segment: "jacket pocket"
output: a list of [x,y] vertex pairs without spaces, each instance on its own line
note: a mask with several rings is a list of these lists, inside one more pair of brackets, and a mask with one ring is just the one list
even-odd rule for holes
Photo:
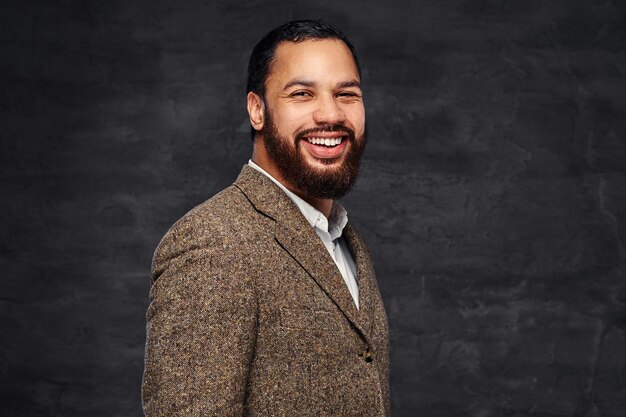
[[288,329],[313,330],[339,331],[342,318],[339,313],[325,310],[301,309],[295,308],[283,307],[280,311],[280,326]]

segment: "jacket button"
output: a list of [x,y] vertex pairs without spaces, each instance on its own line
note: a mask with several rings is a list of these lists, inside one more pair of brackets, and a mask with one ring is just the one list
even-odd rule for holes
[[359,355],[360,356],[367,362],[369,363],[373,361],[374,357],[374,353],[368,347],[364,352]]

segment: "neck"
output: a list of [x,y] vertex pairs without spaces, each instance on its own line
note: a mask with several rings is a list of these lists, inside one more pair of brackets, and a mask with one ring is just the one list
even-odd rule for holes
[[296,194],[323,214],[327,219],[329,218],[333,203],[333,199],[321,199],[309,197],[300,194],[296,191],[289,189]]
[[323,214],[327,218],[329,218],[333,203],[332,199],[313,197],[301,191],[286,180],[277,168],[271,161],[268,156],[267,153],[258,151],[258,147],[255,146],[252,155],[251,160],[283,185],[289,190],[301,198]]

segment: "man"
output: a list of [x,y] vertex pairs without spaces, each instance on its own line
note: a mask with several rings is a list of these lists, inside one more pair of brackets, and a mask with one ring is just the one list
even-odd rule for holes
[[294,21],[274,29],[254,48],[249,65],[247,107],[253,131],[253,155],[234,184],[182,217],[163,238],[153,259],[151,301],[147,314],[147,339],[143,393],[144,409],[146,416],[388,416],[389,411],[387,322],[369,254],[364,243],[347,221],[346,212],[336,200],[347,192],[356,180],[359,161],[366,139],[364,109],[357,58],[348,40],[334,28],[312,21]]

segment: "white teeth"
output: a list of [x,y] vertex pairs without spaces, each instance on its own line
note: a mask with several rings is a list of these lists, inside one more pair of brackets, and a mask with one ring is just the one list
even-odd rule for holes
[[307,138],[308,142],[312,144],[328,146],[329,147],[339,145],[342,141],[343,138],[331,138],[333,139],[325,138],[319,138],[315,137],[313,138]]

